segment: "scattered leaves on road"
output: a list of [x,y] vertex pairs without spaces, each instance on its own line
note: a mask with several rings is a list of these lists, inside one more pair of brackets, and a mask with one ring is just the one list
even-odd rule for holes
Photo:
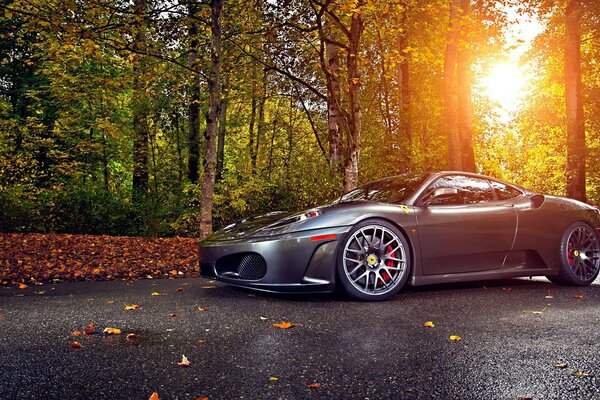
[[206,342],[206,340],[202,339],[196,341],[198,342],[196,343],[201,344],[205,344]]
[[566,368],[568,365],[568,364],[563,362],[559,362],[554,365],[555,368],[562,369]]
[[584,294],[575,294],[574,297],[578,299],[583,299],[585,297]]
[[284,329],[288,329],[293,327],[297,325],[296,324],[289,322],[281,321],[283,322],[271,324],[273,325],[272,326],[277,328]]
[[308,385],[309,388],[315,390],[320,388],[320,384],[316,383],[312,383]]
[[152,291],[151,296],[161,296],[161,293],[155,292],[153,292]]
[[274,376],[270,376],[269,379],[269,381],[273,381],[274,382],[279,380],[279,378]]
[[178,317],[181,315],[177,312],[173,313],[169,313],[168,316],[174,318]]
[[177,363],[177,365],[184,367],[189,367],[191,364],[187,357],[184,355],[182,355],[182,361]]
[[434,328],[435,326],[435,324],[431,321],[427,321],[422,324],[424,328],[425,327],[430,328]]
[[103,332],[105,335],[119,335],[123,332],[120,329],[111,327],[108,327],[104,329]]
[[72,348],[79,349],[83,349],[83,344],[82,346],[79,342],[75,341],[72,341],[74,342],[70,342],[72,343],[70,344]]
[[81,335],[81,332],[77,330],[75,330],[71,332],[71,335],[76,336],[77,336]]
[[204,307],[197,307],[197,311],[202,312],[208,311],[208,308]]
[[138,338],[138,335],[135,333],[129,333],[126,335],[126,339],[133,340]]
[[22,283],[19,283],[18,286],[19,289],[25,289],[29,286]]
[[460,336],[456,335],[450,335],[449,338],[450,341],[460,341],[463,339]]
[[130,305],[126,305],[124,308],[124,310],[128,311],[131,310],[137,310],[141,308],[140,305],[136,304],[132,304]]

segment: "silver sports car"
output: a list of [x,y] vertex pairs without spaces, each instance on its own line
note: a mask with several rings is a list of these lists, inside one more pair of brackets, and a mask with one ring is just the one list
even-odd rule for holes
[[246,288],[275,292],[312,292],[333,291],[337,285],[353,298],[363,300],[385,300],[397,293],[407,282],[416,285],[541,275],[556,283],[574,285],[589,285],[597,276],[600,269],[600,212],[597,208],[571,199],[535,193],[514,185],[489,177],[470,173],[446,171],[396,176],[372,182],[347,193],[331,204],[296,213],[274,212],[240,221],[225,227],[200,243],[200,265],[203,276]]

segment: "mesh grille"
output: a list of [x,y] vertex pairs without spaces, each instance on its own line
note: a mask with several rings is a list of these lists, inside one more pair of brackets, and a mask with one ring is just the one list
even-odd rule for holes
[[250,280],[258,280],[262,278],[266,275],[267,269],[266,263],[264,259],[261,255],[254,253],[240,253],[223,257],[218,260],[217,259],[216,268],[218,274],[230,278]]

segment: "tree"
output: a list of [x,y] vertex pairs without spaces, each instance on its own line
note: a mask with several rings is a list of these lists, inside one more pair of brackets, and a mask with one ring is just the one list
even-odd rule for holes
[[581,40],[579,24],[582,13],[582,5],[580,0],[569,0],[565,12],[565,31],[564,68],[566,110],[567,122],[567,160],[566,164],[567,196],[586,202],[586,143],[583,107],[581,66]]
[[210,6],[211,10],[211,64],[208,78],[209,100],[209,105],[206,117],[206,126],[204,134],[205,145],[204,171],[201,198],[201,205],[199,231],[200,240],[212,234],[212,225],[213,197],[216,173],[217,155],[216,143],[218,122],[221,110],[221,40],[223,6],[224,0],[211,0]]
[[148,149],[149,131],[146,92],[146,67],[147,63],[146,56],[142,54],[147,51],[145,14],[147,13],[147,5],[146,0],[135,0],[135,24],[136,28],[135,39],[135,51],[133,63],[133,89],[134,93],[133,120],[134,135],[133,146],[133,182],[132,191],[133,199],[137,202],[144,201],[148,188]]

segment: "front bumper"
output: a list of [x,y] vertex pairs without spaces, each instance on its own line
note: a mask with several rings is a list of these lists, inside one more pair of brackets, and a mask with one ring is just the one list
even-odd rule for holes
[[[200,268],[202,276],[233,285],[262,291],[295,293],[316,292],[332,292],[335,287],[335,274],[336,250],[338,242],[352,227],[348,226],[288,233],[276,236],[217,241],[205,240],[200,245]],[[251,268],[250,274],[245,272],[249,264]]]

